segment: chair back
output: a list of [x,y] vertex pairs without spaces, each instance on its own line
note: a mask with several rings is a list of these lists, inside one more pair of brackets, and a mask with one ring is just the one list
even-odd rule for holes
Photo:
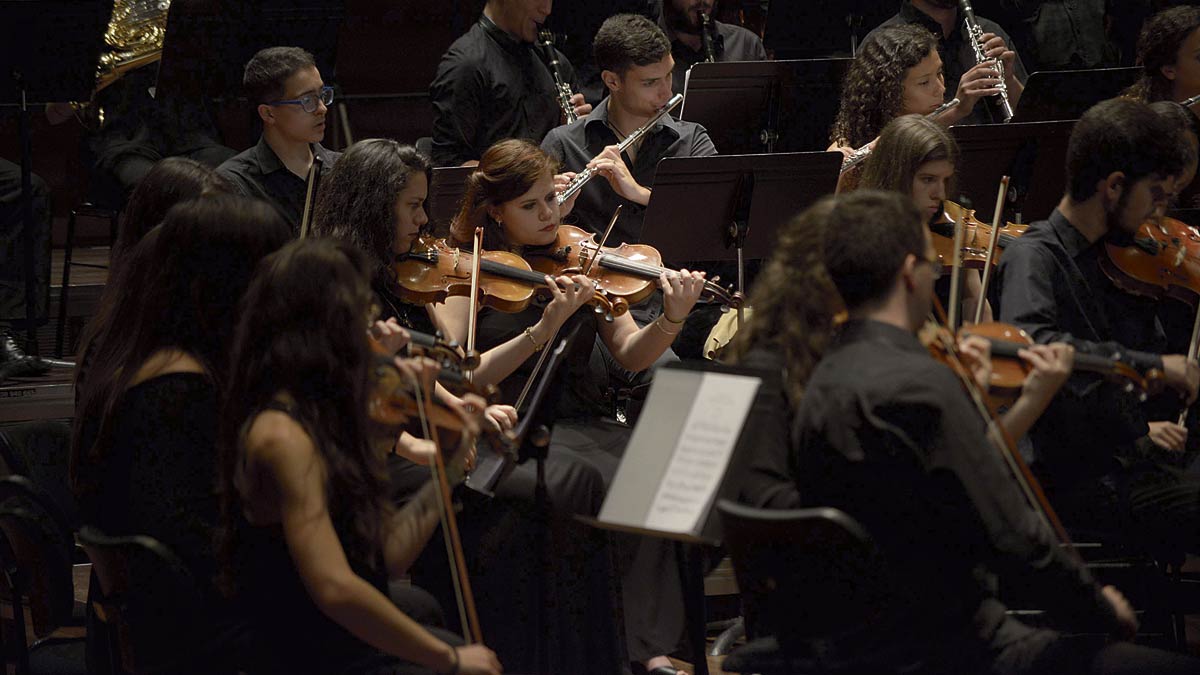
[[865,529],[851,517],[836,509],[763,510],[721,499],[717,505],[725,535],[724,542],[730,553],[741,593],[748,638],[774,634],[784,644],[831,638],[865,629],[886,611],[891,593],[886,564]]
[[28,422],[0,428],[0,460],[5,466],[0,468],[0,475],[16,474],[27,477],[52,500],[53,504],[72,532],[79,524],[78,510],[69,483],[69,467],[71,428],[66,422],[54,420]]
[[48,497],[27,478],[13,475],[0,479],[0,531],[3,535],[3,543],[0,547],[0,563],[3,567],[4,593],[13,604],[15,612],[20,612],[23,604],[29,607],[34,636],[43,637],[70,622],[74,605],[72,566],[73,545],[69,529],[65,529]]
[[199,625],[206,615],[201,586],[180,558],[166,546],[152,537],[140,535],[110,536],[91,526],[85,526],[78,532],[78,540],[92,562],[95,576],[99,583],[96,605],[97,616],[114,632],[123,669],[128,673],[184,672],[197,653],[201,635],[208,636],[210,627]]

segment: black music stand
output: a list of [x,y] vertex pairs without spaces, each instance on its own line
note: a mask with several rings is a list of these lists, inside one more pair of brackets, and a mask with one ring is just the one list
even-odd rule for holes
[[1001,177],[1008,174],[1011,178],[1005,217],[1010,222],[1027,222],[1047,217],[1057,205],[1063,195],[1065,186],[1065,160],[1068,141],[1074,122],[1070,121],[1013,123],[1002,125],[952,126],[950,131],[957,141],[960,149],[958,176],[960,194],[965,194],[980,221],[991,222]]
[[457,213],[466,188],[466,183],[475,167],[463,167],[433,167],[428,196],[429,206],[429,228],[436,237],[448,237],[450,224]]
[[880,2],[876,0],[827,0],[823,2],[782,1],[769,3],[764,30],[765,47],[778,59],[795,59],[853,55],[867,34],[877,26],[896,13],[898,3]]
[[[0,0],[0,61],[6,70],[0,80],[0,106],[13,107],[18,119],[21,153],[21,195],[23,227],[21,245],[24,264],[26,350],[34,356],[38,353],[36,334],[37,324],[46,320],[38,311],[39,302],[35,294],[37,282],[33,263],[36,259],[33,236],[32,149],[29,108],[57,101],[87,101],[91,99],[96,79],[96,69],[113,3],[82,0]],[[45,271],[48,288],[50,277],[48,267]],[[46,45],[53,45],[53,53],[47,52]]]
[[657,247],[665,261],[678,262],[738,261],[738,290],[745,292],[744,261],[769,258],[777,229],[820,197],[834,192],[843,155],[837,151],[754,155],[665,158],[657,165],[654,186],[644,219],[640,242]]
[[698,63],[690,69],[685,87],[685,101],[680,112],[681,119],[698,123],[705,127],[720,153],[739,154],[818,151],[827,148],[829,131],[836,113],[842,80],[851,59],[817,59],[792,61]]
[[1035,122],[1078,119],[1085,111],[1097,103],[1117,96],[1135,81],[1142,68],[1108,68],[1088,70],[1042,71],[1033,73],[1027,81],[1011,122]]

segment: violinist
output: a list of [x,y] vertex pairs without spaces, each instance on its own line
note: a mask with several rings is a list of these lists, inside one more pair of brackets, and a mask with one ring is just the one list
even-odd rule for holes
[[[938,123],[918,115],[904,115],[886,124],[873,153],[866,159],[860,187],[893,191],[910,194],[916,206],[927,218],[927,222],[934,235],[950,242],[946,250],[953,249],[954,223],[947,213],[945,204],[954,191],[959,152],[954,138]],[[982,287],[980,273],[974,269],[963,269],[962,316],[973,317],[978,303],[984,303],[983,322],[991,321],[992,313],[986,299],[981,297]],[[938,292],[944,306],[948,306],[949,288],[947,277],[945,284],[939,283]]]
[[644,214],[658,161],[666,157],[710,156],[718,153],[704,127],[666,116],[622,154],[616,145],[652,119],[658,110],[673,97],[672,76],[674,65],[671,43],[660,28],[641,15],[621,14],[609,18],[600,26],[593,43],[594,59],[609,93],[586,118],[552,130],[541,144],[543,150],[558,160],[569,174],[592,167],[607,181],[594,180],[583,188],[571,213],[581,227],[601,234],[618,204],[623,211],[606,245],[639,242]]
[[[663,314],[640,329],[626,313],[608,322],[584,305],[593,295],[591,279],[575,274],[566,285],[551,288],[552,295],[571,308],[561,333],[580,326],[571,351],[565,360],[558,385],[561,389],[552,406],[555,419],[546,473],[551,502],[559,508],[587,509],[584,515],[594,515],[600,504],[582,504],[578,496],[580,486],[561,480],[565,467],[583,465],[597,472],[605,489],[612,480],[632,429],[611,419],[612,405],[604,399],[606,378],[595,375],[593,352],[597,335],[621,366],[635,372],[647,368],[668,349],[703,288],[704,273],[683,271],[662,274]],[[566,177],[555,178],[558,163],[534,144],[511,139],[489,148],[469,182],[461,208],[451,227],[450,244],[469,247],[475,229],[482,226],[484,249],[523,252],[553,244],[563,217],[556,196]],[[675,651],[683,631],[682,601],[672,546],[649,538],[617,537],[623,560],[622,578],[627,642],[630,658],[653,675],[676,675],[666,655]],[[477,382],[499,384],[506,400],[515,400],[533,368],[537,353],[553,342],[555,333],[540,308],[532,306],[521,312],[509,315],[484,307],[478,314],[478,349],[486,352],[474,375]],[[469,313],[475,310],[467,298],[452,297],[447,300],[449,336],[464,342]],[[533,492],[531,466],[506,478],[508,491]]]
[[[816,241],[825,278],[808,288],[834,287],[850,318],[824,346],[807,331],[831,325],[829,300],[810,295],[795,297],[801,311],[777,338],[762,330],[739,333],[739,341],[758,336],[752,349],[786,349],[795,337],[813,340],[796,361],[804,368],[803,397],[796,402],[785,471],[803,506],[836,506],[863,524],[887,561],[894,591],[878,624],[888,627],[871,649],[896,656],[884,669],[919,661],[922,672],[1057,673],[1098,673],[1119,666],[1138,673],[1196,672],[1197,663],[1190,658],[1120,642],[1097,648],[1073,644],[1055,631],[1032,628],[1009,616],[993,591],[995,582],[1020,578],[1066,628],[1105,628],[1118,638],[1130,638],[1136,630],[1134,612],[1120,592],[1110,586],[1101,587],[1083,565],[1061,548],[1053,531],[1036,517],[995,446],[985,434],[984,419],[964,391],[964,381],[926,351],[915,335],[930,313],[937,267],[928,229],[911,201],[896,194],[866,190],[823,200],[798,219],[783,237],[787,244]],[[1057,361],[1040,385],[1039,398],[1047,398],[1062,381],[1071,352],[1058,346],[1045,355]],[[774,292],[789,293],[777,258],[754,290],[755,301]],[[977,354],[975,376],[986,362],[986,351]],[[792,228],[815,226],[821,233],[801,233]],[[789,391],[797,384],[789,372]]]
[[[403,576],[439,522],[433,484],[425,486],[405,508],[396,509],[388,505],[384,453],[370,436],[367,420],[368,376],[375,363],[366,328],[373,323],[369,268],[363,256],[348,245],[313,239],[293,241],[263,263],[245,296],[243,313],[235,334],[220,426],[223,530],[222,547],[228,561],[224,579],[246,611],[254,633],[255,672],[402,673],[465,673],[497,675],[502,671],[493,651],[481,645],[460,646],[457,636],[421,626],[387,599],[387,579]],[[430,373],[423,365],[396,359],[394,365],[407,378],[424,381]],[[445,460],[452,483],[462,478],[462,450]],[[466,440],[479,419],[465,418]]]
[[[1191,403],[1200,384],[1200,367],[1183,355],[1139,351],[1149,340],[1144,311],[1102,271],[1106,240],[1128,241],[1143,223],[1167,203],[1178,177],[1195,157],[1175,126],[1144,103],[1115,98],[1092,107],[1075,125],[1068,144],[1066,170],[1067,191],[1049,220],[1037,222],[1007,247],[998,267],[994,298],[1000,320],[1023,328],[1038,342],[1065,341],[1084,354],[1114,355],[1141,372],[1161,370],[1166,384]],[[1200,481],[1181,476],[1158,462],[1147,459],[1135,449],[1143,437],[1168,446],[1172,442],[1149,424],[1134,397],[1087,374],[1074,374],[1031,432],[1034,468],[1067,525],[1124,535],[1143,545],[1197,550],[1200,515]]]
[[[488,500],[470,491],[461,491],[463,509],[459,521],[483,630],[509,669],[534,670],[534,651],[545,650],[558,672],[598,672],[620,668],[615,652],[605,658],[595,657],[620,640],[616,623],[598,618],[581,625],[574,617],[609,602],[615,580],[606,536],[565,517],[550,520],[533,510],[532,490],[521,490],[532,468],[520,465],[496,487],[496,499]],[[448,314],[447,304],[413,305],[398,284],[393,266],[397,256],[408,254],[428,220],[423,206],[427,197],[429,161],[412,147],[385,139],[367,139],[351,145],[322,185],[313,220],[314,234],[345,241],[364,254],[371,270],[371,286],[383,319],[410,331],[449,333],[443,317]],[[387,461],[391,494],[396,503],[406,503],[429,482],[432,442],[403,433]],[[603,499],[603,484],[594,467],[581,463],[563,463],[551,457],[551,476],[567,489],[552,496],[563,512],[593,511]],[[512,608],[535,593],[541,575],[547,583],[555,610],[538,609],[555,629],[552,643],[530,648],[529,636],[538,634],[533,620],[516,620]],[[444,560],[439,559],[441,547],[434,546],[419,558],[411,574],[418,584],[451,602]],[[565,293],[549,302],[531,331],[546,336],[557,331],[574,310]],[[497,354],[515,351],[522,359],[534,351],[525,334],[482,354],[482,360],[490,363]],[[486,408],[487,423],[509,430],[517,420],[514,407],[499,403]],[[536,541],[545,536],[555,552],[551,570],[540,570]],[[437,394],[442,401],[458,407],[457,398],[439,386]],[[571,279],[563,277],[553,283],[555,289],[575,286]],[[506,534],[501,545],[490,532],[499,528]]]

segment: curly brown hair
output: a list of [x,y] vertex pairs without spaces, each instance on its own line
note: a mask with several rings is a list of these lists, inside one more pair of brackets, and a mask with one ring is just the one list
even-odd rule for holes
[[1162,72],[1162,67],[1177,64],[1180,47],[1190,34],[1200,27],[1200,7],[1190,6],[1179,6],[1158,13],[1145,22],[1140,33],[1136,50],[1136,63],[1144,69],[1138,80],[1123,92],[1123,96],[1148,103],[1172,99],[1172,81],[1166,78]]
[[560,169],[558,161],[531,142],[519,139],[509,139],[498,142],[485,151],[476,170],[469,177],[459,211],[451,224],[448,240],[451,246],[471,249],[475,227],[484,227],[484,250],[512,250],[502,226],[491,217],[488,210],[519,197],[529,190],[546,172],[552,175]]
[[901,109],[903,97],[903,84],[906,71],[916,65],[937,48],[937,38],[927,29],[914,23],[881,28],[863,45],[850,66],[843,82],[839,109],[830,133],[831,142],[857,148],[876,138],[886,123],[898,115]]

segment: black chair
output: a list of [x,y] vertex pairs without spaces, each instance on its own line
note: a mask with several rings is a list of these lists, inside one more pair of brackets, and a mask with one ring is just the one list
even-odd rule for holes
[[11,474],[26,476],[53,502],[56,513],[66,525],[68,533],[73,533],[79,522],[78,512],[74,497],[69,486],[69,464],[71,429],[68,423],[56,420],[28,422],[0,428],[0,460],[4,465],[2,475]]
[[113,672],[140,675],[154,673],[232,673],[239,652],[232,637],[239,631],[231,629],[222,635],[216,635],[206,603],[203,587],[179,557],[165,545],[152,537],[139,535],[109,536],[90,526],[85,526],[78,532],[78,540],[93,563],[94,578],[100,582],[94,608],[99,619],[108,625],[111,643],[109,652],[114,661]]
[[[42,491],[27,478],[13,475],[0,479],[0,532],[3,536],[0,554],[3,582],[0,596],[12,606],[12,635],[4,635],[5,653],[14,659],[17,673],[85,673],[83,638],[59,638],[51,635],[61,627],[82,625],[74,611],[74,595],[72,557],[73,543],[53,505]],[[27,629],[37,640],[30,646],[26,640]],[[27,628],[25,617],[27,610],[31,619]]]
[[864,528],[846,513],[830,508],[791,510],[762,510],[720,499],[717,506],[741,593],[748,644],[732,652],[723,664],[724,671],[768,675],[819,673],[890,673],[912,668],[917,662],[899,641],[887,639],[891,633],[886,619],[892,595],[888,567]]
[[108,264],[86,263],[73,260],[76,235],[76,222],[79,217],[102,219],[107,219],[109,226],[109,247],[115,244],[118,231],[118,210],[86,202],[71,211],[68,219],[64,252],[64,260],[61,278],[55,341],[55,357],[63,358],[70,292],[70,274],[72,267],[85,267],[101,269],[108,269]]

